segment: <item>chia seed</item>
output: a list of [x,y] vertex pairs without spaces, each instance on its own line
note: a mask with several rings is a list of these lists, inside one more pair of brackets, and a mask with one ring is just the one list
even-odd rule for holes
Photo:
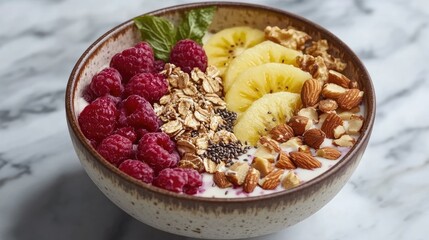
[[244,154],[249,150],[249,146],[243,146],[240,142],[236,142],[228,143],[221,142],[216,144],[210,143],[206,151],[203,156],[219,164],[222,160],[227,166],[232,164],[233,163],[232,159],[237,159],[240,155]]
[[233,132],[233,127],[237,118],[237,114],[234,112],[229,111],[226,109],[218,109],[217,111],[216,109],[216,114],[218,114],[224,120],[224,124],[220,126],[219,125],[219,130],[221,130],[223,129],[230,132]]

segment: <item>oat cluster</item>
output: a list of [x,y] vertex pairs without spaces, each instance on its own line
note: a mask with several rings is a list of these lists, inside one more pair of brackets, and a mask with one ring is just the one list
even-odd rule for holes
[[[169,84],[169,93],[161,98],[159,104],[154,104],[155,113],[165,123],[161,126],[161,130],[176,140],[177,146],[181,159],[178,165],[179,167],[196,169],[200,172],[211,172],[210,167],[222,161],[230,161],[245,152],[246,148],[243,147],[232,131],[232,129],[236,115],[226,109],[226,102],[222,99],[223,93],[223,87],[222,80],[219,76],[219,71],[216,67],[208,66],[205,72],[195,68],[189,74],[172,64],[166,64],[163,73],[166,77]],[[214,151],[218,146],[222,146],[227,149],[226,152],[235,153],[222,157]]]

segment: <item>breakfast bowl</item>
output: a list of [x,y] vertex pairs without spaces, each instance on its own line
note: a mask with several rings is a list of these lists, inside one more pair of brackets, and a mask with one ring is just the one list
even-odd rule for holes
[[108,65],[114,55],[141,42],[141,35],[133,20],[126,21],[110,30],[94,42],[82,55],[76,64],[69,78],[66,93],[66,114],[70,135],[77,155],[84,169],[95,184],[111,201],[130,215],[143,223],[167,232],[190,237],[212,239],[235,239],[265,235],[282,230],[303,220],[316,212],[325,205],[341,190],[356,168],[364,152],[369,140],[375,116],[375,99],[373,86],[370,77],[362,63],[349,47],[334,35],[322,27],[297,15],[269,7],[243,3],[221,2],[204,2],[175,6],[144,14],[162,17],[174,23],[178,22],[185,12],[196,9],[215,7],[213,19],[208,28],[208,32],[215,33],[223,29],[238,26],[247,26],[262,30],[267,26],[276,26],[283,28],[290,26],[311,36],[312,40],[326,39],[329,43],[329,50],[333,57],[342,59],[346,64],[343,74],[356,83],[354,87],[358,87],[364,94],[361,100],[362,125],[353,143],[338,161],[316,177],[291,188],[260,195],[240,195],[236,197],[211,197],[173,192],[157,187],[134,178],[125,173],[101,155],[90,141],[86,139],[78,120],[79,114],[82,110],[81,104],[83,91],[95,74]]

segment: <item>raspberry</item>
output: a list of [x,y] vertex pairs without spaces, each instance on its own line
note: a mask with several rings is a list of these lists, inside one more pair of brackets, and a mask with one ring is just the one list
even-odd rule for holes
[[95,96],[100,97],[109,94],[113,96],[120,97],[123,91],[123,87],[121,83],[122,79],[121,75],[120,74],[116,69],[112,68],[105,68],[94,76],[89,86],[92,91],[95,95]]
[[146,134],[150,132],[145,129],[141,128],[140,128],[135,130],[137,139],[136,138],[136,142],[137,142]]
[[165,66],[165,62],[161,60],[155,60],[154,65],[155,70],[158,72],[159,72],[163,71]]
[[122,101],[122,107],[120,114],[119,121],[122,126],[129,126],[133,127],[137,129],[139,128],[143,128],[151,132],[157,131],[159,127],[159,123],[158,118],[155,113],[150,103],[142,97],[137,95],[132,95]]
[[148,133],[143,136],[138,145],[137,152],[137,159],[141,160],[145,162],[150,166],[157,172],[165,168],[172,167],[176,166],[180,158],[178,154],[175,150],[175,145],[173,141],[169,137],[167,134],[160,132],[154,133]]
[[192,195],[197,193],[199,187],[202,186],[202,178],[201,174],[197,171],[193,169],[182,169],[187,173],[188,179],[188,183],[184,186],[183,191],[185,193],[190,194]]
[[185,72],[190,73],[192,69],[196,67],[203,71],[205,71],[207,67],[207,57],[205,52],[203,48],[194,41],[189,39],[187,39],[178,41],[171,51],[170,56],[170,62],[177,66],[181,68],[181,70]]
[[92,91],[89,86],[87,87],[83,90],[82,96],[85,100],[86,101],[89,103],[93,102],[97,97],[95,95]]
[[137,139],[137,135],[134,129],[135,128],[129,127],[121,127],[123,128],[119,128],[114,131],[114,134],[118,134],[127,138],[132,142],[135,142]]
[[145,50],[145,51],[150,53],[153,56],[154,55],[153,50],[149,43],[145,42],[141,42],[137,44],[133,47],[137,48],[141,48]]
[[92,141],[99,142],[112,133],[115,128],[118,115],[118,111],[113,101],[108,97],[102,97],[97,99],[83,109],[78,118],[79,125],[85,137]]
[[168,168],[162,170],[156,178],[153,183],[155,185],[159,187],[170,191],[179,192],[183,192],[189,194],[195,194],[198,190],[198,189],[202,184],[202,180],[201,176],[197,171],[193,169],[172,168]]
[[143,141],[144,142],[140,144],[151,145],[158,145],[170,153],[176,150],[176,146],[174,142],[172,141],[168,135],[162,132],[157,132],[155,133],[147,133],[143,136],[142,137],[141,141]]
[[123,161],[131,157],[133,152],[133,146],[131,141],[127,138],[118,134],[114,134],[105,138],[100,144],[97,149],[100,155],[101,155],[108,161],[116,166],[117,166]]
[[153,180],[154,176],[154,172],[152,168],[148,165],[146,163],[136,160],[128,159],[123,162],[119,165],[119,169],[130,176],[146,183],[151,183]]
[[139,43],[136,47],[129,48],[113,56],[110,63],[110,67],[117,69],[122,76],[125,83],[132,77],[138,73],[149,72],[154,72],[154,58],[153,51],[143,43]]
[[125,88],[125,92],[126,96],[133,95],[138,95],[143,97],[147,100],[152,104],[155,102],[159,101],[160,98],[168,92],[168,83],[164,76],[160,74],[146,73],[142,73],[136,75],[130,79],[130,81],[126,84]]
[[183,187],[187,184],[188,179],[187,178],[187,174],[182,171],[177,171],[182,169],[177,168],[177,169],[166,168],[159,172],[158,176],[155,179],[153,183],[154,185],[167,190],[177,192],[181,192],[183,191]]

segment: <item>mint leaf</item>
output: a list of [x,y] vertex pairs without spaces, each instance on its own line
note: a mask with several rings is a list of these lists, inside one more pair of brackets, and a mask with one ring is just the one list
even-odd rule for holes
[[176,42],[183,39],[191,39],[202,45],[202,39],[212,21],[212,19],[216,10],[216,7],[206,7],[208,8],[203,8],[191,10],[184,15],[186,15],[181,21],[177,28],[169,21],[165,18],[147,15],[138,17],[133,20],[140,32],[142,40],[147,42],[152,46],[156,58],[167,62],[169,59],[170,51]]
[[185,14],[186,15],[179,24],[176,38],[177,40],[186,39],[192,39],[202,45],[202,39],[212,21],[214,14],[216,10],[216,7],[208,7],[206,8],[202,8],[191,10]]
[[168,61],[170,52],[172,47],[176,42],[176,30],[173,24],[166,19],[160,17],[145,15],[146,16],[141,16],[134,19],[134,23],[140,31],[142,40],[148,42],[152,47],[154,51],[155,57],[164,61]]

